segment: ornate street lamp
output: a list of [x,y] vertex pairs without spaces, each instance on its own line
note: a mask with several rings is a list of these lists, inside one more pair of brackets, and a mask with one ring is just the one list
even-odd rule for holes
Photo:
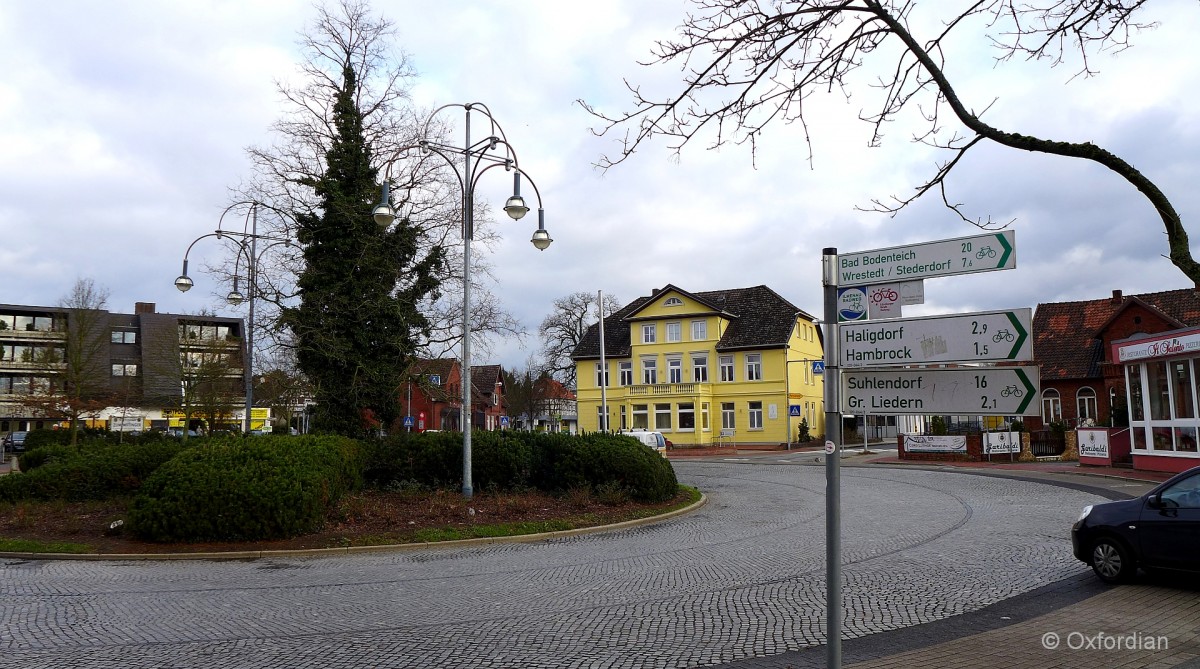
[[[474,191],[483,173],[498,166],[513,172],[513,193],[505,203],[504,212],[514,220],[519,220],[530,210],[520,192],[521,176],[529,177],[519,166],[516,156],[503,131],[485,104],[475,103],[445,105],[434,111],[426,123],[424,137],[429,137],[429,124],[438,113],[446,109],[460,107],[465,111],[465,140],[461,148],[423,138],[418,145],[423,153],[434,153],[444,158],[460,182],[462,196],[463,278],[462,364],[462,409],[460,418],[463,435],[463,496],[469,499],[473,496],[471,453],[471,420],[472,416],[471,391],[470,302],[471,244],[473,237],[473,215]],[[372,214],[376,223],[385,229],[397,216],[390,203],[390,186],[385,175],[380,203],[374,207]],[[553,241],[545,229],[544,212],[537,185],[531,180],[538,202],[538,227],[530,241],[538,250],[545,250]],[[471,138],[471,117],[474,110],[483,115],[490,127],[489,136],[473,145]],[[456,156],[461,156],[461,164],[455,161]]]

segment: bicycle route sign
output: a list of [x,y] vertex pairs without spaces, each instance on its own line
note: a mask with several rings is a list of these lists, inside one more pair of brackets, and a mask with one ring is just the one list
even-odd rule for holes
[[848,370],[842,373],[841,412],[845,414],[900,415],[932,414],[998,416],[1022,416],[1041,415],[1040,403],[1036,400],[1040,391],[1040,375],[1038,366],[1014,366],[1010,367],[983,367],[940,369]]
[[1012,229],[1001,232],[880,249],[841,254],[837,258],[837,279],[840,286],[857,286],[913,280],[970,273],[1010,269],[1016,268],[1015,233]]
[[961,362],[970,363],[1032,360],[1031,320],[1033,311],[1028,308],[892,320],[846,323],[839,325],[839,359],[842,368],[883,367]]

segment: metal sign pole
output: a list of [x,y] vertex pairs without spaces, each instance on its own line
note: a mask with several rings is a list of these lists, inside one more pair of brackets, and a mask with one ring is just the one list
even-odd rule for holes
[[841,669],[841,631],[843,615],[843,605],[841,589],[840,478],[840,443],[841,439],[840,384],[837,300],[837,285],[838,257],[836,248],[825,248],[823,252],[824,326],[825,364],[824,396],[826,423],[826,548],[827,610],[826,623],[827,669]]

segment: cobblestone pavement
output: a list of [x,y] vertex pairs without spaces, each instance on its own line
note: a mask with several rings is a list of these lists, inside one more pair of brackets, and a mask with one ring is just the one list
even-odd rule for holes
[[[824,469],[816,466],[761,466],[795,461],[774,458],[748,462],[713,460],[674,463],[682,481],[704,489],[710,502],[695,513],[654,525],[545,542],[315,558],[276,558],[252,561],[150,562],[0,561],[0,668],[123,667],[693,667],[799,659],[824,638]],[[1086,568],[1071,557],[1067,530],[1083,505],[1103,499],[1095,492],[1014,479],[915,469],[846,467],[842,472],[843,534],[847,645],[931,621],[954,621],[1014,597],[1031,596],[1064,582],[1082,584]]]

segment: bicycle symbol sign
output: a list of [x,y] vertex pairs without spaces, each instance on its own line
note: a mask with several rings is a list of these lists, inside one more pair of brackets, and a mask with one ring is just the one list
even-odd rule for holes
[[869,299],[872,304],[893,303],[899,299],[899,295],[897,291],[889,287],[882,287],[871,291]]

